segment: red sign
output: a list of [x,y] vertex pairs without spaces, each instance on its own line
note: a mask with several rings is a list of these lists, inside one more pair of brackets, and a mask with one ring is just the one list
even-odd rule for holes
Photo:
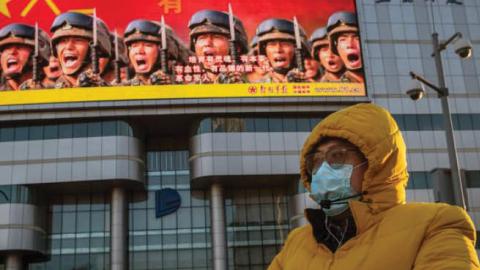
[[141,18],[153,20],[160,20],[161,15],[165,16],[166,23],[170,25],[181,38],[188,41],[188,21],[195,12],[204,9],[210,9],[222,11],[228,11],[228,2],[232,4],[235,15],[242,20],[250,39],[254,35],[255,29],[260,22],[269,18],[282,18],[291,20],[293,16],[297,16],[299,22],[309,34],[315,29],[326,24],[327,17],[334,12],[341,10],[355,12],[354,1],[299,0],[278,0],[274,1],[242,0],[0,0],[0,27],[12,22],[22,22],[32,24],[38,22],[41,28],[48,32],[54,18],[61,13],[73,10],[93,15],[93,8],[97,9],[97,16],[105,21],[112,31],[115,29],[122,34],[126,26],[132,20]]

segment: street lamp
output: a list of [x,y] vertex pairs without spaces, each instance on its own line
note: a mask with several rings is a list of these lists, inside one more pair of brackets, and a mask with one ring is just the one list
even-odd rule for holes
[[[438,38],[438,33],[434,32],[432,35],[433,51],[432,56],[435,60],[439,86],[438,86],[419,75],[411,71],[410,74],[413,80],[413,84],[406,92],[412,100],[418,100],[422,98],[425,93],[424,85],[426,85],[437,93],[439,98],[441,99],[441,103],[444,120],[444,126],[446,134],[448,153],[450,163],[453,189],[453,198],[455,198],[455,204],[466,210],[466,201],[463,186],[462,177],[460,172],[454,136],[452,120],[448,98],[449,92],[448,88],[446,86],[444,74],[441,57],[441,52],[446,49],[449,44],[453,43],[455,52],[460,58],[465,59],[470,58],[472,54],[472,46],[470,42],[462,38],[462,34],[457,32],[446,41],[440,44]],[[442,190],[443,192],[452,194],[450,190]]]

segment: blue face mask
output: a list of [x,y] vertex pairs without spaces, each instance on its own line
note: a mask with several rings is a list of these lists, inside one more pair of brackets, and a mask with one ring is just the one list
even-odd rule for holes
[[[347,210],[349,206],[347,202],[342,200],[356,195],[355,194],[351,187],[350,180],[354,167],[349,164],[344,164],[338,168],[332,168],[325,160],[321,166],[312,177],[310,197],[319,204],[323,201],[327,200],[331,201],[338,200],[345,203],[331,203],[330,208],[324,207],[321,208],[327,216],[335,216],[340,214]],[[356,196],[357,201],[360,196]],[[363,165],[361,164],[356,167]]]

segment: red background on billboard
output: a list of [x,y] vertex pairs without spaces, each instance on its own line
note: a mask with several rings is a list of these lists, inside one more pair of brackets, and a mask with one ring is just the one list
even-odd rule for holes
[[[256,26],[265,19],[276,17],[279,18],[292,19],[295,15],[309,36],[317,28],[325,25],[329,15],[336,11],[344,10],[349,11],[355,11],[354,0],[233,0],[0,0],[0,28],[9,23],[18,22],[33,24],[38,21],[40,27],[48,32],[51,24],[56,15],[50,7],[53,3],[61,13],[71,10],[83,10],[88,14],[93,8],[97,8],[97,16],[105,21],[112,31],[116,29],[120,35],[128,23],[135,19],[142,18],[156,20],[160,20],[160,16],[164,15],[167,24],[171,25],[177,34],[186,41],[188,40],[188,21],[192,14],[203,9],[210,9],[227,11],[230,2],[235,15],[243,21],[250,39],[254,35]],[[165,10],[164,6],[160,6],[161,2],[180,2],[181,10],[178,14],[173,10]],[[31,8],[27,14],[24,10],[30,3]],[[6,16],[7,10],[11,18]],[[22,11],[26,14],[22,15]]]

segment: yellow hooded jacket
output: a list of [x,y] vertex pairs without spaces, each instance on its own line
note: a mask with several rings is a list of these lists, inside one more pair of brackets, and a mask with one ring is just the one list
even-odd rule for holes
[[438,203],[406,203],[406,194],[405,189],[408,179],[406,156],[406,147],[396,122],[386,110],[373,104],[360,104],[333,113],[316,126],[306,141],[301,154],[301,179],[309,191],[310,185],[305,166],[305,156],[312,151],[322,137],[336,137],[346,139],[358,147],[368,160],[368,167],[362,183],[362,191],[367,191],[360,201],[348,201],[357,228],[356,235],[346,242],[333,253],[324,245],[317,243],[313,235],[311,224],[292,230],[280,253],[276,256],[268,269],[299,270],[347,269],[364,270],[409,270],[432,269],[436,270],[471,269],[480,269],[477,255],[474,246],[476,236],[473,224],[466,212],[459,207]]

